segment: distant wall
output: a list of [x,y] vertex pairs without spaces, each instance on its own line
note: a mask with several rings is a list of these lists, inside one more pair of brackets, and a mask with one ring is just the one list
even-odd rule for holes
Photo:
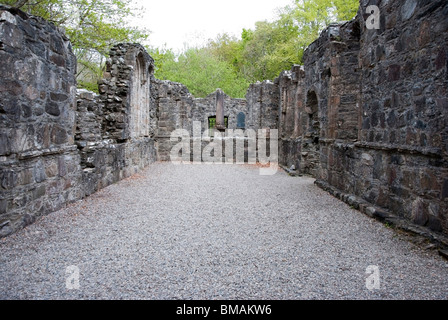
[[[171,161],[170,153],[173,147],[178,142],[171,142],[171,134],[178,129],[184,129],[188,131],[192,139],[194,135],[193,128],[194,121],[200,123],[201,134],[205,132],[209,127],[209,118],[217,115],[216,101],[217,91],[204,98],[195,98],[184,85],[178,83],[167,81],[156,80],[155,85],[155,103],[157,112],[158,128],[156,137],[158,154],[158,160],[163,161]],[[228,120],[228,129],[238,129],[238,115],[242,112],[245,116],[245,123],[247,123],[247,104],[245,99],[234,99],[224,94],[224,115]],[[203,147],[208,144],[204,140]],[[246,125],[244,129],[249,127]]]

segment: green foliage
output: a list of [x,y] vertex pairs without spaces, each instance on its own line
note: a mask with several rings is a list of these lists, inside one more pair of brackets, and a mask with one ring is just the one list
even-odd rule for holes
[[281,21],[269,22],[264,21],[256,23],[255,30],[243,30],[242,39],[242,55],[244,62],[242,66],[241,71],[245,78],[251,82],[259,81],[276,78],[281,71],[291,68],[293,64],[298,63],[300,58],[296,41],[297,34]]
[[155,73],[156,77],[162,80],[168,80],[184,84],[195,97],[204,97],[213,92],[219,87],[230,96],[235,97],[244,97],[246,93],[249,83],[244,79],[238,76],[230,64],[221,60],[216,56],[207,48],[198,49],[196,48],[191,48],[177,57],[169,50],[162,52],[155,50],[151,51],[156,53],[153,57],[155,60],[155,64],[159,66]]
[[31,0],[1,0],[6,4],[17,7],[30,14],[42,17],[65,29],[65,33],[71,40],[74,52],[78,60],[78,71],[77,78],[80,83],[95,83],[101,76],[105,58],[113,45],[122,42],[142,42],[148,38],[147,30],[130,27],[129,20],[137,15],[138,10],[132,6],[132,0],[41,0],[37,1]]
[[[263,21],[257,22],[254,29],[243,29],[240,38],[224,33],[209,41],[204,48],[191,48],[177,56],[172,50],[164,48],[148,48],[148,51],[155,60],[155,76],[160,79],[180,82],[186,85],[192,94],[198,97],[204,97],[220,88],[233,97],[243,97],[250,83],[275,78],[284,70],[290,69],[293,64],[301,64],[305,50],[331,22],[350,20],[355,16],[359,5],[359,0],[292,0],[291,5],[285,7],[280,10],[274,22]],[[78,78],[80,85],[86,88],[93,87],[96,79],[101,77],[104,61],[111,46],[121,42],[142,42],[148,38],[148,31],[129,27],[128,20],[136,16],[137,9],[132,7],[132,0],[37,0],[1,0],[6,4],[20,6],[22,10],[45,18],[66,29],[66,33],[73,43],[74,51],[78,58]]]
[[352,19],[358,10],[359,0],[294,0],[291,5],[281,9],[276,20],[272,22],[264,21],[257,22],[254,29],[243,29],[240,38],[224,33],[209,41],[205,47],[189,49],[178,57],[170,50],[151,49],[150,53],[156,60],[156,77],[184,83],[196,97],[202,97],[212,92],[219,87],[232,97],[243,97],[250,83],[276,78],[282,71],[290,69],[292,65],[302,63],[303,54],[308,45],[319,37],[320,32],[332,22]]
[[98,84],[95,82],[88,82],[84,81],[80,80],[82,81],[78,81],[78,88],[83,89],[85,89],[98,94],[99,93]]
[[356,14],[359,4],[358,0],[294,0],[293,4],[282,9],[274,22],[258,22],[254,30],[243,30],[242,35],[243,51],[242,55],[244,60],[242,71],[247,80],[252,82],[275,78],[282,71],[288,69],[294,64],[301,64],[304,52],[308,45],[318,38],[320,32],[332,22],[352,19]]
[[147,51],[155,61],[155,77],[163,80],[164,78],[166,81],[166,76],[170,71],[175,63],[177,57],[171,49],[161,48],[146,47]]

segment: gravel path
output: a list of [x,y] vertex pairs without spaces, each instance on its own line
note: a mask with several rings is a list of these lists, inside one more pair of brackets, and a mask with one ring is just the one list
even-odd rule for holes
[[[135,176],[103,190],[89,198],[48,216],[23,231],[0,241],[0,299],[261,299],[277,300],[316,299],[448,299],[448,262],[432,251],[424,251],[391,230],[337,200],[315,186],[311,178],[294,178],[281,171],[273,177],[259,176],[257,168],[248,166],[176,166],[166,163],[157,163]],[[380,289],[371,291],[366,288],[366,268],[371,265],[379,266]],[[74,279],[79,270],[79,290],[66,289],[78,285]]]

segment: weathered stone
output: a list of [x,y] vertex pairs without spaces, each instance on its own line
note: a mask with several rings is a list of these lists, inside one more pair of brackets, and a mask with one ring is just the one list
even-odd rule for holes
[[22,47],[23,36],[19,29],[14,25],[7,22],[5,24],[5,22],[0,24],[0,37],[2,45],[5,45],[12,48],[17,49],[21,49]]
[[68,141],[67,132],[63,127],[56,125],[52,128],[51,132],[50,137],[51,142],[57,145],[61,145],[67,142]]
[[58,173],[60,177],[65,177],[67,174],[67,166],[65,161],[65,157],[63,156],[62,156],[58,158],[58,168],[59,172]]
[[61,113],[60,108],[58,104],[53,102],[48,102],[45,107],[45,111],[49,114],[56,117],[60,116]]
[[54,93],[52,92],[50,95],[51,100],[57,102],[64,102],[68,100],[68,96],[66,94]]
[[419,225],[423,226],[427,225],[428,221],[429,221],[429,217],[427,213],[424,209],[424,204],[422,200],[418,199],[413,202],[412,206],[412,210],[413,222]]
[[413,0],[369,2],[381,6],[381,30],[369,30],[362,25],[366,17],[361,13],[352,21],[331,25],[304,53],[303,66],[294,66],[274,80],[251,84],[245,99],[233,99],[218,91],[202,99],[195,99],[182,84],[158,80],[153,77],[154,62],[142,46],[134,44],[118,44],[111,49],[103,80],[99,81],[99,96],[86,92],[74,93],[76,60],[66,39],[54,25],[0,5],[0,74],[0,116],[3,124],[0,134],[0,155],[5,162],[0,171],[0,185],[8,196],[0,201],[0,213],[20,209],[14,216],[15,223],[1,228],[0,236],[16,230],[21,221],[25,225],[34,221],[37,216],[62,207],[66,202],[81,198],[134,173],[156,159],[168,160],[172,145],[169,134],[176,129],[184,129],[194,135],[193,120],[201,123],[199,135],[209,127],[214,116],[222,129],[278,129],[280,134],[279,149],[280,163],[287,168],[295,168],[298,175],[309,174],[319,180],[326,190],[369,215],[385,221],[395,221],[394,214],[431,230],[448,234],[446,207],[448,193],[446,147],[446,122],[443,117],[448,108],[446,82],[448,72],[446,3]]
[[6,190],[11,190],[17,185],[17,181],[18,177],[15,171],[11,170],[1,170],[0,173],[0,177],[1,187]]
[[442,200],[447,199],[448,199],[448,179],[444,179],[442,190],[441,196],[442,198]]
[[406,0],[401,10],[402,18],[403,20],[407,20],[411,18],[413,15],[417,6],[417,0]]
[[[6,213],[8,208],[7,209],[8,204],[6,200],[0,200],[0,215],[1,215],[5,213]],[[2,228],[1,224],[0,226],[0,230]]]
[[400,75],[401,67],[400,65],[392,65],[389,67],[389,71],[388,80],[391,81],[396,81],[400,79]]
[[2,224],[2,226],[0,228],[0,238],[5,237],[11,235],[14,231],[14,229],[10,226],[9,221],[6,223]]
[[49,58],[51,59],[49,60],[59,67],[65,68],[66,66],[66,61],[63,56],[62,56],[58,54],[54,54],[52,53]]
[[46,177],[46,172],[44,164],[40,161],[38,161],[34,167],[34,181],[35,179],[36,183],[40,183],[46,180],[47,176]]
[[10,154],[10,149],[11,151],[10,145],[9,138],[7,134],[8,133],[0,133],[0,156],[2,155],[6,155]]

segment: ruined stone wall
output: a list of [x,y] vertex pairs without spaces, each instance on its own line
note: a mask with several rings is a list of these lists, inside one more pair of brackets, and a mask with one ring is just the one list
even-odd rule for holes
[[5,6],[0,6],[0,69],[2,76],[0,80],[0,237],[6,236],[32,223],[41,216],[59,210],[69,203],[76,201],[137,172],[156,159],[154,137],[157,124],[151,90],[153,60],[140,45],[118,45],[112,49],[105,78],[100,84],[100,95],[76,90],[76,59],[72,51],[70,41],[51,23]]
[[[432,230],[448,233],[448,124],[447,119],[448,103],[448,18],[448,1],[427,1],[407,0],[383,2],[378,3],[382,17],[379,31],[362,29],[359,65],[362,71],[361,88],[359,140],[355,145],[359,165],[352,170],[354,178],[362,173],[363,179],[357,179],[353,190],[357,195],[381,208],[387,209],[402,217],[419,225],[428,227]],[[366,7],[368,1],[361,1],[361,9],[358,18],[362,23],[364,17],[361,10]]]
[[75,76],[76,61],[69,41],[56,27],[40,19],[0,6],[0,184],[0,236],[4,236],[35,221],[38,217],[61,208],[64,204],[78,199],[82,196],[80,164],[78,151],[74,143],[76,101],[75,96],[76,87]]
[[[158,123],[157,139],[158,160],[163,161],[170,161],[170,153],[173,147],[177,142],[170,141],[171,135],[175,130],[182,129],[188,131],[191,138],[198,133],[193,133],[193,129],[194,122],[200,122],[200,135],[209,129],[209,117],[215,117],[217,114],[217,101],[216,99],[218,90],[205,98],[195,98],[184,85],[178,83],[167,81],[155,80],[155,101]],[[246,116],[247,110],[247,104],[245,99],[234,99],[224,94],[224,116],[228,118],[228,129],[238,129],[238,116],[242,111]],[[203,141],[201,145],[202,150],[209,141]]]
[[99,190],[134,174],[147,166],[156,159],[156,153],[154,139],[157,124],[155,104],[151,99],[151,89],[153,85],[153,78],[154,62],[141,45],[133,44],[118,44],[111,49],[104,77],[99,84],[100,96],[86,92],[78,94],[76,143],[79,149],[83,181],[83,187],[86,195],[90,195]]
[[[448,198],[447,131],[448,60],[447,55],[448,3],[444,1],[372,1],[362,0],[358,16],[350,22],[330,26],[305,52],[303,69],[294,68],[290,71],[282,73],[276,81],[279,85],[278,109],[280,113],[280,162],[287,168],[294,166],[298,173],[310,174],[317,178],[317,183],[342,199],[367,213],[384,219],[406,221],[433,231],[448,234]],[[379,5],[381,18],[379,31],[366,29],[366,21],[370,14],[366,12],[367,5]]]
[[279,112],[278,108],[279,96],[278,81],[275,82],[267,80],[267,81],[260,82],[250,85],[246,95],[247,107],[247,116],[246,118],[247,128],[256,130],[261,129],[277,129],[279,125]]
[[[182,84],[154,79],[154,61],[140,44],[120,44],[112,48],[103,80],[99,84],[99,95],[83,91],[76,92],[75,70],[76,62],[69,40],[52,24],[0,5],[0,165],[0,238],[31,223],[40,217],[135,173],[155,160],[169,161],[172,148],[171,133],[177,129],[184,129],[194,137],[193,122],[201,122],[201,135],[208,127],[208,118],[217,115],[218,96],[223,98],[224,116],[228,117],[228,129],[279,129],[280,164],[299,174],[308,174],[316,177],[318,185],[367,214],[391,221],[405,221],[441,234],[448,234],[448,126],[446,114],[448,109],[448,4],[445,0],[425,1],[410,0],[400,1],[361,0],[359,14],[352,21],[331,25],[304,53],[304,65],[282,72],[277,79],[251,85],[245,99],[233,99],[218,91],[202,99],[194,98]],[[367,5],[379,5],[381,17],[379,30],[366,29]],[[211,140],[201,142],[202,150]],[[223,144],[222,157],[227,154]]]
[[289,71],[282,72],[277,80],[279,84],[279,98],[278,102],[280,139],[280,161],[283,166],[297,170],[300,174],[308,174],[324,180],[328,180],[335,176],[337,181],[343,185],[345,176],[344,170],[335,170],[335,165],[332,161],[331,153],[336,141],[354,142],[358,135],[358,97],[360,93],[360,75],[358,65],[359,41],[359,24],[356,20],[346,23],[332,25],[321,34],[320,38],[311,44],[306,51],[304,57],[304,66],[295,66]]

